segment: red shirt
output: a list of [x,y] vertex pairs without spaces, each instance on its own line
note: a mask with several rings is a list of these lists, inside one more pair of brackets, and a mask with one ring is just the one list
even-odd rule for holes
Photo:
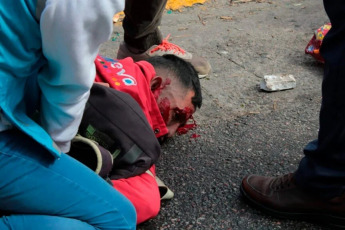
[[162,117],[156,101],[150,87],[150,82],[156,75],[154,68],[151,64],[145,61],[134,62],[132,58],[126,58],[122,60],[115,60],[98,55],[95,61],[96,67],[96,75],[95,82],[101,82],[108,83],[111,88],[130,94],[138,103],[142,109],[157,138],[167,134],[168,130]]
[[[98,55],[95,61],[96,67],[96,82],[104,82],[109,84],[113,88],[123,92],[129,93],[140,105],[148,121],[155,133],[157,138],[168,133],[167,128],[161,115],[158,106],[150,88],[150,82],[156,73],[153,67],[150,63],[143,61],[137,62],[133,62],[132,58],[128,58],[121,60],[115,60],[107,58]],[[137,224],[141,223],[158,215],[160,208],[160,195],[157,183],[154,177],[153,177],[147,173],[142,174],[137,176],[124,179],[112,180],[114,188],[128,198],[135,207],[137,214]],[[149,169],[155,177],[155,164]]]

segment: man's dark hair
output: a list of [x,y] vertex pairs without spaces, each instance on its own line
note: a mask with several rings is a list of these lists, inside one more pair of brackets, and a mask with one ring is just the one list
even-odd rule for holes
[[166,54],[167,55],[150,57],[147,61],[152,64],[155,68],[159,68],[166,69],[174,74],[179,82],[187,89],[192,89],[195,93],[194,97],[192,99],[192,103],[196,108],[200,108],[202,104],[202,96],[200,83],[198,75],[196,71],[192,65],[188,62],[174,55]]

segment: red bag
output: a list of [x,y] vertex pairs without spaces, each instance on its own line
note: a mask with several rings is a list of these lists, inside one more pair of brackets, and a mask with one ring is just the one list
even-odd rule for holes
[[320,50],[324,37],[331,28],[331,23],[327,23],[316,30],[314,35],[310,41],[305,49],[305,53],[308,54],[309,54],[315,58],[317,60],[322,63],[324,63],[324,59],[322,57],[320,53]]

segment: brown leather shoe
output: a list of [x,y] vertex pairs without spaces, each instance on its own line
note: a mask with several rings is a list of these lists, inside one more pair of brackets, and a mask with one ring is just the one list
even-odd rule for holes
[[292,173],[278,177],[267,177],[252,175],[245,177],[242,182],[240,189],[241,193],[248,202],[266,213],[279,217],[293,219],[301,219],[324,223],[333,227],[341,228],[345,228],[345,195],[328,200],[324,200],[314,196],[311,192],[308,192],[297,187]]

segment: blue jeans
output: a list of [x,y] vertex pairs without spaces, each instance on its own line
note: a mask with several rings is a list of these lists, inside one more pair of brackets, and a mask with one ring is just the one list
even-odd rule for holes
[[136,216],[134,207],[127,199],[92,171],[66,154],[62,154],[61,159],[55,159],[41,146],[24,134],[16,130],[0,132],[0,211],[3,215],[0,219],[0,229],[31,230],[94,229],[136,229]]
[[295,174],[297,184],[325,198],[329,198],[340,195],[345,192],[345,1],[341,0],[324,0],[324,4],[326,12],[329,17],[332,27],[325,37],[321,47],[321,53],[325,61],[325,68],[322,86],[322,104],[320,114],[320,126],[318,139],[308,144],[304,150],[305,156],[300,163],[299,167]]

